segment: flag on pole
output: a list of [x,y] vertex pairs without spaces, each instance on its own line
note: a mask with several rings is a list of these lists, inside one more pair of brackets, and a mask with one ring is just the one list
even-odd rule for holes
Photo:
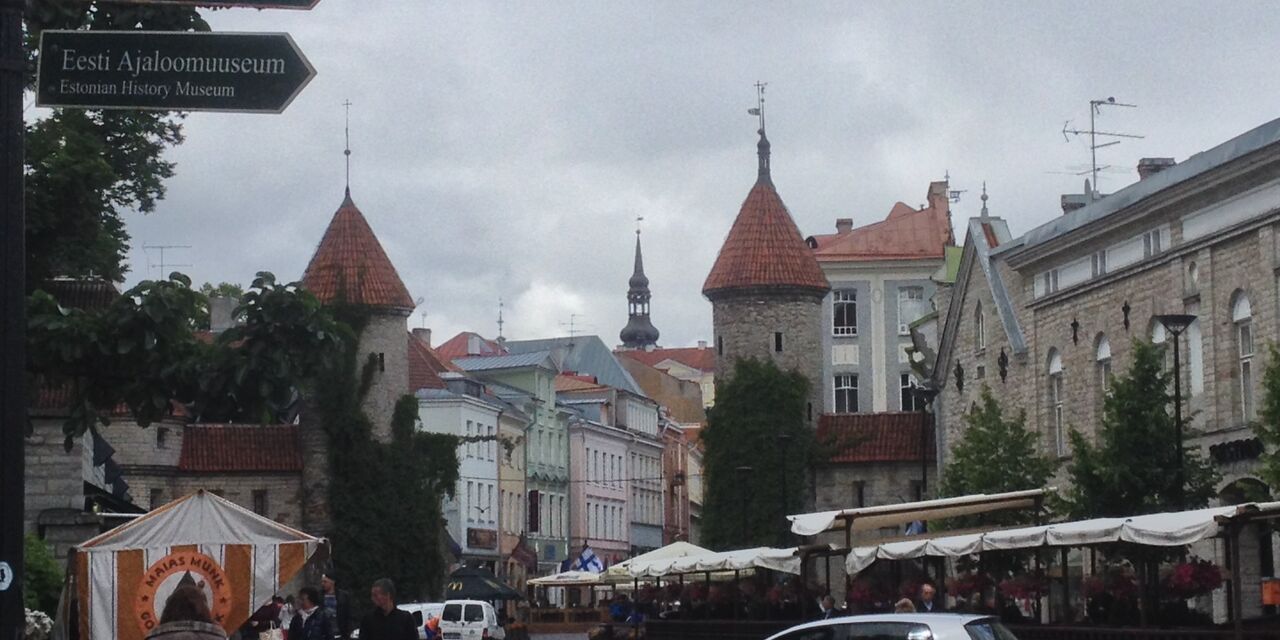
[[573,568],[577,570],[595,573],[600,573],[604,571],[604,567],[602,562],[596,555],[590,546],[584,544],[584,546]]

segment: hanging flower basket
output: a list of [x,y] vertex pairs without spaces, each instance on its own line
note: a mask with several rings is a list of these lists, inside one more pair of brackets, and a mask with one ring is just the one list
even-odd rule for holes
[[984,592],[995,583],[987,574],[971,572],[948,578],[947,585],[949,592],[958,596],[967,596],[976,592]]
[[1126,566],[1107,566],[1102,571],[1087,578],[1084,583],[1084,591],[1090,598],[1106,594],[1119,601],[1135,601],[1139,591],[1138,581],[1134,575]]
[[1209,594],[1214,590],[1222,586],[1224,579],[1222,570],[1216,565],[1209,561],[1198,558],[1193,558],[1188,561],[1174,565],[1162,576],[1161,583],[1162,591],[1178,599],[1187,599]]

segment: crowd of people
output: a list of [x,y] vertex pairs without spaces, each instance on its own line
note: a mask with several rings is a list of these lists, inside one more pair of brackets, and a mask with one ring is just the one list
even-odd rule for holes
[[288,597],[276,595],[257,609],[243,625],[229,636],[213,620],[205,591],[196,584],[180,584],[168,598],[161,613],[160,624],[147,635],[148,640],[350,640],[357,635],[360,640],[419,640],[417,625],[411,613],[395,608],[395,585],[388,579],[381,579],[374,582],[369,593],[373,607],[356,626],[353,618],[351,598],[348,592],[338,589],[335,575],[331,572],[323,575],[319,587],[306,586]]

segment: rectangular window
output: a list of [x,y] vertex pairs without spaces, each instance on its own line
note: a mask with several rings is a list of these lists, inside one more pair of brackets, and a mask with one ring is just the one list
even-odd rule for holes
[[910,483],[909,493],[912,501],[921,501],[924,499],[922,482],[919,480],[912,480]]
[[465,515],[468,522],[474,521],[475,495],[475,483],[472,481],[468,481],[466,489],[466,503],[462,506],[466,513]]
[[169,429],[166,427],[156,427],[156,445],[158,449],[163,449],[167,448],[167,437]]
[[266,517],[268,510],[268,494],[266,489],[259,489],[252,492],[253,510],[258,515]]
[[465,434],[468,439],[465,445],[465,458],[473,458],[473,443],[469,440],[474,434],[474,426],[471,420],[467,420],[465,428]]
[[783,334],[780,332],[774,332],[774,352],[783,352]]
[[1237,332],[1239,359],[1240,383],[1240,392],[1243,419],[1247,421],[1255,419],[1252,376],[1252,360],[1254,353],[1254,342],[1252,337],[1251,320],[1244,320],[1237,323]]
[[919,387],[918,381],[910,374],[904,373],[900,375],[900,407],[902,411],[923,411],[926,405],[916,391]]
[[852,499],[853,504],[857,509],[865,506],[865,481],[856,481],[852,483]]
[[724,345],[722,337],[717,337],[717,355],[724,356]]
[[1091,271],[1093,277],[1098,277],[1107,273],[1107,252],[1103,250],[1092,254],[1091,259]]
[[854,336],[858,335],[856,291],[852,290],[840,290],[833,292],[833,305],[832,328],[833,335],[840,336]]
[[835,413],[858,413],[858,376],[854,374],[841,374],[834,377],[834,404]]
[[149,509],[155,509],[162,505],[163,499],[163,490],[159,488],[152,488],[149,493]]
[[1066,456],[1066,438],[1065,427],[1063,378],[1061,373],[1057,373],[1050,376],[1050,397],[1052,417],[1051,418],[1054,435],[1055,451],[1059,457]]
[[915,286],[899,287],[898,296],[898,335],[910,335],[909,326],[929,312],[925,307],[924,292],[923,287]]

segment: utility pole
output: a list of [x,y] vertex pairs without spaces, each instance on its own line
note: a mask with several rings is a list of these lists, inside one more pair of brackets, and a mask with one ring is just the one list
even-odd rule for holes
[[0,0],[0,271],[0,370],[0,640],[16,640],[22,637],[25,627],[22,584],[25,480],[24,438],[26,429],[25,354],[25,251],[23,103],[25,60],[22,37],[23,0]]

